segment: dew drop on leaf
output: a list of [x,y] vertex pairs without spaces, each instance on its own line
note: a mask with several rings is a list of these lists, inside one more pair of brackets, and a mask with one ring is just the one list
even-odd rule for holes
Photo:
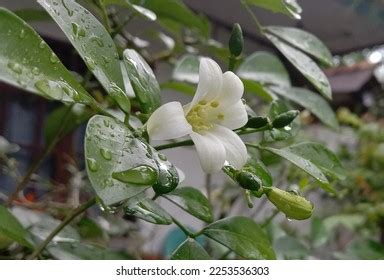
[[98,170],[98,166],[96,160],[92,158],[87,158],[87,165],[90,171],[96,172]]
[[157,171],[153,168],[149,166],[145,165],[141,165],[128,170],[123,171],[119,172],[114,172],[112,175],[113,178],[120,181],[125,183],[129,183],[141,185],[150,185],[154,184],[157,180],[157,175],[158,177]]
[[22,72],[22,66],[20,64],[13,62],[9,62],[8,65],[9,68],[14,72],[18,74],[21,74]]
[[103,158],[107,160],[111,160],[112,159],[112,155],[111,151],[105,148],[101,148],[100,151],[101,154]]

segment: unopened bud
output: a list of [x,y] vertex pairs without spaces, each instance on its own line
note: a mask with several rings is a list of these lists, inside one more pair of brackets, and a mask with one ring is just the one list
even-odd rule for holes
[[243,36],[242,32],[241,27],[238,23],[235,23],[233,27],[231,35],[229,41],[229,49],[231,54],[236,57],[240,56],[241,52],[242,53],[244,41],[243,43]]
[[272,124],[274,128],[282,128],[288,125],[298,116],[300,112],[297,110],[291,110],[277,116],[273,121]]

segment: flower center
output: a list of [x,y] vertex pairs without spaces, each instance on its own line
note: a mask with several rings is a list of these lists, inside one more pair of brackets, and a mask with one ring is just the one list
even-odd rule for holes
[[190,110],[186,117],[187,121],[192,127],[193,131],[198,132],[205,131],[213,128],[214,123],[215,119],[218,120],[224,120],[224,114],[217,112],[216,108],[220,105],[218,101],[205,102],[205,100],[201,100]]

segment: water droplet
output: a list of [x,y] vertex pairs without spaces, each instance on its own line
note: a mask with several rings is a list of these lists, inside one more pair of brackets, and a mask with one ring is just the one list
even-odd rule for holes
[[101,148],[100,151],[101,154],[103,158],[107,160],[111,160],[112,159],[112,155],[111,151],[105,148]]
[[19,35],[20,39],[23,39],[24,38],[26,34],[25,35],[25,30],[23,29],[22,28]]
[[128,170],[123,171],[119,172],[114,172],[112,175],[113,178],[120,181],[125,183],[129,183],[141,185],[150,185],[154,184],[157,180],[157,171],[153,168],[149,166],[145,165],[141,165]]
[[112,179],[110,178],[108,178],[104,180],[104,187],[112,187],[114,184]]
[[86,62],[88,68],[92,71],[94,71],[96,67],[96,65],[94,61],[90,58],[88,57],[84,57],[85,61],[85,64]]
[[110,126],[110,124],[109,120],[105,119],[104,118],[104,122],[103,120],[105,126],[108,127]]
[[78,32],[78,37],[85,37],[86,35],[86,30],[85,29],[81,27]]
[[23,88],[26,88],[27,86],[27,82],[23,80],[19,79],[18,81],[17,79],[17,83]]
[[160,162],[157,162],[159,170],[159,174],[157,182],[153,186],[154,191],[157,193],[163,194],[168,193],[174,190],[177,186],[179,182],[179,177],[176,169],[173,165],[169,163],[165,164]]
[[72,30],[73,34],[77,36],[79,27],[77,23],[73,22],[71,23],[72,27]]
[[103,55],[102,58],[104,64],[108,64],[109,62],[108,58],[107,57]]
[[42,49],[44,49],[46,45],[47,44],[43,41],[42,40],[39,44],[39,48]]
[[40,70],[36,67],[33,67],[31,73],[32,71],[32,74],[36,76],[40,74]]
[[162,153],[158,153],[158,156],[161,160],[166,161],[167,161],[167,157],[163,154]]
[[59,62],[59,60],[57,56],[55,55],[57,54],[52,53],[50,57],[50,59],[51,63],[55,63],[54,64],[58,62]]
[[18,63],[13,62],[9,62],[8,65],[9,68],[14,72],[18,74],[21,74],[23,69],[21,65]]
[[65,0],[62,0],[62,3],[68,14],[69,17],[70,15],[70,18],[73,14],[73,10],[71,10],[68,6],[68,5]]
[[90,170],[94,172],[96,172],[98,170],[98,166],[96,160],[92,158],[87,158],[86,163],[87,161],[87,165],[89,169]]
[[96,36],[93,36],[89,39],[94,42],[100,47],[104,47],[104,43],[101,38]]

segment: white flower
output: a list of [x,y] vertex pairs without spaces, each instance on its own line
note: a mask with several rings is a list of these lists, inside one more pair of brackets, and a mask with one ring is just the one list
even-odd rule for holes
[[173,102],[167,103],[158,108],[151,116],[147,123],[147,130],[151,139],[156,140],[167,140],[189,135],[192,139],[196,147],[203,170],[208,173],[218,172],[224,165],[226,160],[235,167],[239,169],[244,165],[247,159],[247,151],[245,145],[237,134],[232,131],[245,125],[247,121],[247,115],[245,107],[241,99],[244,89],[243,84],[239,78],[232,72],[228,71],[223,74],[218,64],[212,60],[207,58],[202,58],[200,62],[199,75],[199,82],[192,102],[183,107],[179,102]]

